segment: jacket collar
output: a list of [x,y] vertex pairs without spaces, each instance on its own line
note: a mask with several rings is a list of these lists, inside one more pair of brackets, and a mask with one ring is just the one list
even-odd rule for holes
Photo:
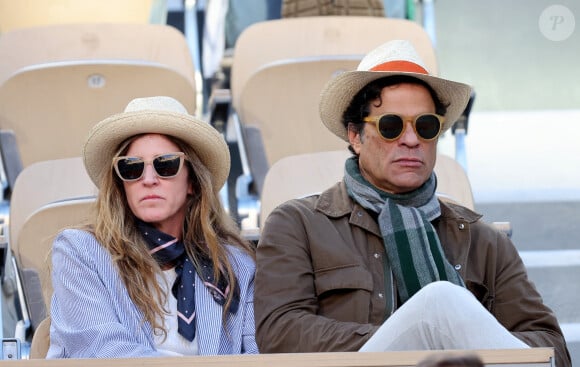
[[370,232],[379,237],[381,237],[379,226],[375,216],[354,201],[348,194],[343,180],[321,193],[315,205],[315,209],[321,212],[328,217],[333,218],[338,218],[344,216],[349,216],[349,222]]
[[449,219],[459,221],[464,221],[468,223],[473,223],[479,220],[483,216],[480,214],[475,212],[468,208],[452,202],[445,200],[439,199],[441,207],[441,214],[440,218]]
[[329,217],[336,218],[350,214],[356,204],[348,195],[344,181],[341,181],[321,193],[316,203],[315,208]]

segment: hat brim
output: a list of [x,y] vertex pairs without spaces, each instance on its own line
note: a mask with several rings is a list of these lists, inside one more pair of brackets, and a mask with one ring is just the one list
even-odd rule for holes
[[106,118],[93,127],[89,134],[83,149],[83,156],[85,167],[89,176],[96,186],[100,187],[103,175],[110,173],[113,156],[121,143],[129,137],[141,134],[152,133],[162,134],[178,138],[193,148],[201,161],[209,170],[212,176],[214,190],[219,191],[224,184],[229,174],[230,168],[230,157],[229,150],[225,141],[221,134],[207,123],[188,115],[164,111],[148,110],[121,113]]
[[448,130],[459,118],[467,106],[472,88],[468,85],[424,74],[408,72],[388,72],[366,71],[349,71],[341,74],[329,81],[321,93],[319,108],[320,117],[325,126],[333,133],[342,139],[348,142],[348,133],[342,121],[344,113],[357,93],[372,81],[386,77],[402,75],[410,76],[425,82],[433,89],[441,101],[448,106],[444,116],[445,120],[442,131]]

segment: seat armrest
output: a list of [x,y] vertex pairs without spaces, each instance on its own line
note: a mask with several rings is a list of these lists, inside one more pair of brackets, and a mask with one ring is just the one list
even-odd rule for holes
[[219,131],[225,134],[227,130],[227,123],[229,118],[232,101],[231,91],[228,89],[214,89],[211,94],[209,98],[208,104],[209,122],[213,126]]

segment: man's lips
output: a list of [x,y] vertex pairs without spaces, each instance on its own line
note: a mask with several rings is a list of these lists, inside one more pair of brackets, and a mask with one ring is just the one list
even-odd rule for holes
[[394,160],[394,163],[401,165],[410,166],[419,166],[423,164],[422,160],[418,158],[410,157],[401,157],[403,158],[398,158]]

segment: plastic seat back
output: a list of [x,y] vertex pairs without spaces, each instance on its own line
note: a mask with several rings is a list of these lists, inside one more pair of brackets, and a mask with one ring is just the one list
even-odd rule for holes
[[269,64],[256,71],[248,80],[240,96],[240,104],[237,110],[240,120],[247,126],[254,126],[260,129],[267,160],[270,165],[282,158],[291,155],[346,148],[348,144],[327,130],[320,120],[318,110],[320,92],[329,79],[335,75],[345,71],[355,69],[360,61],[358,55],[327,58],[302,58]]
[[[48,25],[15,30],[0,35],[0,59],[2,63],[0,70],[0,84],[20,69],[34,65],[55,62],[66,62],[84,60],[114,60],[127,63],[133,61],[157,63],[172,69],[181,74],[195,87],[195,70],[191,53],[184,35],[175,28],[167,25],[155,24],[98,23],[88,23]],[[21,1],[1,0],[16,4]],[[38,0],[39,4],[45,0]],[[80,1],[73,3],[84,3]]]
[[[397,39],[407,39],[414,44],[430,72],[437,75],[438,71],[435,54],[431,41],[426,31],[417,23],[402,19],[360,16],[315,16],[311,17],[286,18],[256,23],[245,29],[236,42],[231,73],[231,89],[234,108],[239,106],[239,97],[247,81],[253,73],[263,66],[276,61],[307,57],[315,57],[327,58],[343,55],[360,55],[360,59],[369,51],[390,40]],[[281,85],[277,93],[281,96],[285,95]]]
[[34,211],[25,221],[18,236],[17,253],[17,258],[23,278],[24,290],[28,304],[33,330],[49,314],[52,291],[52,284],[50,276],[52,243],[56,235],[62,230],[68,227],[80,225],[87,219],[95,199],[94,197],[73,198],[47,204]]
[[[267,217],[274,208],[288,200],[318,194],[342,180],[344,173],[344,164],[346,159],[352,155],[346,148],[342,150],[319,152],[290,156],[280,159],[270,167],[265,179],[261,198],[260,223],[260,229]],[[436,165],[434,170],[438,178],[437,195],[443,200],[453,201],[472,209],[474,205],[471,186],[464,170],[455,160],[440,153],[437,157]]]
[[[9,236],[9,243],[18,244],[18,235],[24,223],[33,212],[44,205],[70,198],[75,198],[95,196],[98,191],[86,172],[81,157],[41,161],[24,168],[17,178],[11,198]],[[18,249],[14,244],[11,249],[18,254]]]
[[[53,238],[59,230],[67,226],[80,223],[85,217],[89,206],[98,191],[86,173],[80,157],[71,158],[38,162],[24,168],[16,180],[10,203],[10,224],[8,230],[8,238],[9,250],[15,259],[22,277],[22,288],[28,304],[29,315],[33,330],[45,316],[51,292],[48,266],[50,262],[48,257]],[[42,291],[46,286],[47,292]]]
[[0,34],[16,29],[52,24],[99,22],[155,23],[162,24],[166,22],[167,14],[166,0],[84,0],[80,1],[60,0],[0,0]]
[[160,64],[138,62],[81,61],[77,62],[45,64],[24,69],[15,74],[0,86],[0,128],[14,131],[23,166],[27,166],[38,161],[78,156],[82,150],[82,145],[91,127],[102,119],[114,114],[122,112],[129,101],[135,98],[158,95],[165,95],[173,97],[182,102],[191,113],[195,107],[195,89],[183,75],[170,68]]
[[31,342],[29,358],[32,359],[43,359],[46,357],[50,344],[50,317],[46,317],[38,326],[33,335],[32,342]]

